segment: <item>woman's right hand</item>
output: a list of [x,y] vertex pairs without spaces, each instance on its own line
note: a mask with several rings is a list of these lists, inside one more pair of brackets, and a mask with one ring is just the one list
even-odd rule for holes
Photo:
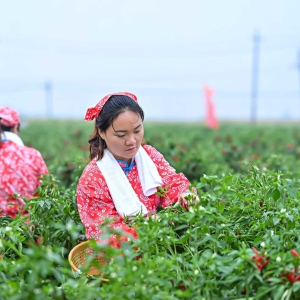
[[149,219],[150,218],[154,220],[155,218],[155,220],[159,220],[160,218],[161,217],[155,214],[150,214],[152,215],[148,215],[147,214],[146,219]]
[[[189,209],[189,204],[192,203],[196,204],[199,203],[200,200],[198,196],[194,193],[190,191],[189,191],[182,193],[179,197],[179,202],[184,208]],[[189,198],[191,199],[188,199]]]

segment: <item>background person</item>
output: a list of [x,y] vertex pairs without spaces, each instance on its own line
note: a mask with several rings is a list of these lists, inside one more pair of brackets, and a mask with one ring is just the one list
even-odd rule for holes
[[[145,145],[143,140],[144,132],[143,124],[144,114],[142,108],[138,105],[136,96],[127,92],[108,95],[101,99],[96,106],[87,110],[85,120],[89,121],[95,119],[95,130],[89,141],[90,145],[90,162],[85,168],[79,180],[77,188],[77,204],[80,217],[86,229],[86,238],[95,239],[118,247],[120,241],[113,235],[107,240],[101,239],[102,230],[98,227],[107,218],[114,219],[110,226],[122,230],[136,238],[136,232],[123,221],[126,216],[131,217],[141,213],[146,216],[155,214],[159,204],[164,208],[178,201],[186,206],[186,196],[191,193],[198,200],[197,195],[189,191],[190,181],[181,173],[177,174],[174,168],[164,159],[163,155],[150,145]],[[156,194],[159,186],[165,190],[163,197]],[[122,237],[121,241],[127,241],[126,237]]]
[[[30,147],[24,146],[23,142],[19,136],[20,128],[20,122],[19,113],[10,107],[0,107],[0,216],[4,214],[13,217],[15,217],[25,204],[22,197],[29,199],[34,196],[34,192],[37,188],[39,184],[39,177],[43,174],[49,173],[48,172],[46,165],[39,151]],[[19,196],[14,196],[14,194],[18,194]]]

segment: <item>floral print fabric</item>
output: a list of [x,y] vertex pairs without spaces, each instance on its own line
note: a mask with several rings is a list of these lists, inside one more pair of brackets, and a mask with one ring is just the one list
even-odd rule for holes
[[86,121],[90,121],[94,119],[95,118],[97,118],[101,111],[103,107],[109,99],[113,96],[121,95],[130,97],[131,98],[135,101],[137,102],[137,98],[134,94],[126,92],[118,92],[120,93],[115,93],[107,95],[98,102],[95,107],[88,108],[84,119]]
[[0,123],[5,126],[11,127],[19,124],[20,122],[20,120],[19,113],[15,110],[9,107],[0,107]]
[[[46,165],[40,153],[33,148],[18,145],[11,141],[5,141],[0,143],[0,211],[1,209],[0,215],[5,214],[14,217],[18,214],[18,210],[24,205],[24,201],[20,198],[23,197],[30,199],[34,196],[34,192],[37,188],[39,184],[39,177],[43,174],[49,173],[48,172]],[[21,197],[14,197],[13,194],[19,194]]]

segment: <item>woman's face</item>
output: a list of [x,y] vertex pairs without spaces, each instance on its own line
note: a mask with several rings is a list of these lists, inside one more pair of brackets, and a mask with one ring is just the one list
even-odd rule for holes
[[114,121],[112,125],[107,129],[105,133],[98,130],[101,138],[105,140],[108,150],[113,154],[116,159],[121,159],[129,163],[136,154],[142,142],[144,133],[143,124],[142,120],[139,114],[131,111],[125,111],[118,116]]

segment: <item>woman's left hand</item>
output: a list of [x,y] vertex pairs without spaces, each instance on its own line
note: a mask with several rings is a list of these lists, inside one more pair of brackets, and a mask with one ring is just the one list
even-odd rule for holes
[[188,209],[190,203],[196,204],[200,202],[198,195],[195,194],[195,193],[188,191],[189,192],[185,192],[181,194],[180,194],[179,198],[179,202],[184,208]]

